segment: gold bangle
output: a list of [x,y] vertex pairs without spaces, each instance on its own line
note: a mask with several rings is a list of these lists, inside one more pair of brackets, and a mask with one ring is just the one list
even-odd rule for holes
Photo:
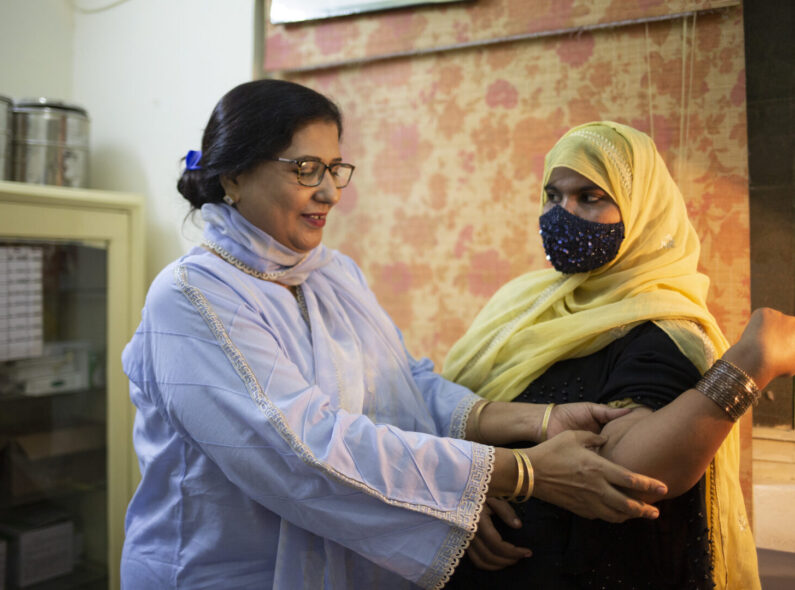
[[527,480],[527,489],[524,495],[520,500],[517,496],[517,502],[522,503],[527,502],[532,496],[534,488],[534,471],[529,458],[522,450],[514,449],[514,451],[523,461],[525,469],[525,477]]
[[518,473],[516,486],[512,494],[506,499],[509,501],[514,501],[520,494],[524,485],[525,474],[526,468],[518,450],[512,448],[512,452],[516,461]]
[[473,418],[472,416],[473,426],[473,433],[476,438],[476,442],[483,442],[483,437],[480,430],[480,421],[481,415],[486,406],[487,406],[493,402],[484,399],[484,402],[479,405],[475,408]]
[[556,404],[554,403],[549,403],[546,408],[542,421],[541,428],[541,442],[546,441],[548,436],[548,428],[552,410]]

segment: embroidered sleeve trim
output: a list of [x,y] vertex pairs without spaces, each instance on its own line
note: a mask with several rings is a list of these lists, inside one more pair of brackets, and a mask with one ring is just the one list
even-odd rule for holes
[[465,439],[466,425],[470,414],[476,403],[484,398],[475,395],[471,395],[465,397],[454,410],[450,426],[449,436],[453,438]]
[[425,573],[417,582],[420,587],[436,590],[440,590],[447,584],[476,533],[478,521],[484,504],[494,465],[495,451],[494,447],[473,443],[473,462],[470,483],[465,491],[462,503],[476,502],[476,509],[473,514],[471,523],[465,528],[452,528],[443,542],[431,565]]

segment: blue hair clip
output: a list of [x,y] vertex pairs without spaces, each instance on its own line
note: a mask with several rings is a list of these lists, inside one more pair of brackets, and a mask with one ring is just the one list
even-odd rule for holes
[[186,153],[185,159],[185,164],[186,170],[201,170],[199,163],[202,156],[202,152],[197,150],[191,150]]

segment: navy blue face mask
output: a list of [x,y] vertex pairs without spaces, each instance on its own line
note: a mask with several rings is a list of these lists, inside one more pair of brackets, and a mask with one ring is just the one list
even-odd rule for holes
[[551,209],[539,217],[542,239],[547,258],[560,273],[571,274],[594,270],[615,259],[624,237],[624,226],[622,222],[608,224],[589,221],[572,214],[560,205],[556,205]]

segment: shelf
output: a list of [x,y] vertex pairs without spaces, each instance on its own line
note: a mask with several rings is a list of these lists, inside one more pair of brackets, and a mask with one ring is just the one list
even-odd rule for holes
[[[106,590],[108,586],[108,577],[107,568],[95,563],[85,562],[77,563],[71,573],[32,585],[26,586],[24,590]],[[13,586],[8,590],[16,590]]]
[[44,501],[56,501],[71,496],[95,492],[107,491],[107,481],[98,481],[93,483],[62,485],[56,488],[22,496],[14,497],[0,496],[0,511],[16,508],[33,504]]
[[43,400],[55,398],[60,398],[68,396],[85,395],[105,395],[106,391],[105,387],[99,388],[93,388],[62,392],[55,392],[44,394],[31,395],[19,394],[6,394],[0,393],[0,403],[20,401],[27,401],[32,402],[35,400]]

